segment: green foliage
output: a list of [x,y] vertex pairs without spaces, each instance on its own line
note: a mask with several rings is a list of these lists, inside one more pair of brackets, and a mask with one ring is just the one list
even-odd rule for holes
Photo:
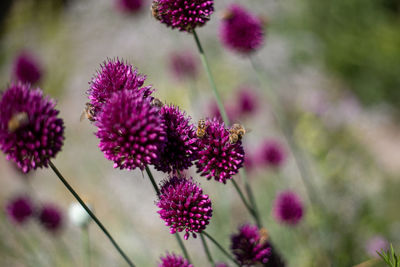
[[388,266],[393,267],[398,267],[400,266],[400,262],[398,257],[395,253],[392,244],[390,246],[390,250],[386,252],[382,250],[381,252],[377,252],[382,259]]

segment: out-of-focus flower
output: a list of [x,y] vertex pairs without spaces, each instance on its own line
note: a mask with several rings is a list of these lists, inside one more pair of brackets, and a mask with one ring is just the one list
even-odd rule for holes
[[194,127],[190,122],[190,117],[186,117],[186,114],[173,105],[165,105],[161,108],[160,113],[164,121],[166,128],[166,141],[163,149],[158,158],[154,161],[154,165],[157,170],[165,172],[170,172],[183,171],[193,165],[193,161],[197,158],[197,152],[198,148],[197,143],[197,139]]
[[36,83],[41,79],[42,75],[42,71],[39,63],[35,57],[33,55],[26,51],[22,51],[16,58],[14,62],[13,71],[13,76],[18,80],[24,83],[28,83],[32,84]]
[[379,256],[377,253],[377,252],[381,253],[382,250],[387,251],[389,248],[389,244],[387,240],[383,237],[379,235],[376,235],[369,239],[366,244],[365,249],[369,256],[376,258],[379,258]]
[[239,233],[231,235],[231,249],[236,259],[236,260],[240,262],[241,266],[252,266],[258,264],[263,264],[267,263],[271,254],[271,248],[269,243],[266,237],[265,239],[256,225],[245,224],[239,228]]
[[231,143],[229,140],[229,132],[221,122],[214,118],[214,119],[205,121],[205,136],[199,139],[199,158],[196,164],[199,173],[207,178],[208,180],[212,178],[219,182],[226,183],[226,180],[231,179],[233,175],[237,174],[239,170],[243,165],[244,159],[244,152],[241,141],[239,140],[235,143]]
[[188,260],[185,259],[181,256],[176,255],[172,253],[167,253],[167,255],[163,257],[159,258],[161,259],[161,263],[157,266],[162,267],[193,267],[193,265],[191,264],[189,264]]
[[229,267],[229,265],[225,263],[217,263],[216,262],[215,267]]
[[230,49],[237,52],[244,54],[248,54],[255,51],[261,47],[264,41],[264,37],[263,24],[261,20],[252,14],[243,7],[236,4],[232,4],[227,10],[226,12],[220,28],[220,33],[221,39],[224,45]]
[[[239,116],[239,111],[237,107],[233,105],[224,105],[225,110],[227,114],[229,121],[233,122],[238,120]],[[216,118],[222,122],[223,120],[217,104],[215,101],[211,101],[211,103],[208,109],[209,109],[209,111],[210,117],[215,118]]]
[[51,232],[55,232],[59,231],[62,226],[63,220],[62,214],[60,209],[54,205],[52,204],[45,204],[41,209],[38,214],[38,217],[39,221],[44,228]]
[[284,162],[285,158],[285,153],[281,144],[274,140],[268,140],[263,143],[263,144],[260,149],[259,156],[259,163],[264,164],[267,166],[271,167],[275,167],[277,168],[281,166]]
[[258,107],[258,97],[254,91],[254,90],[248,87],[241,87],[238,92],[238,110],[241,116],[245,116],[253,114],[257,109]]
[[164,148],[166,137],[164,121],[159,113],[159,109],[151,105],[150,99],[143,96],[143,92],[139,92],[132,90],[123,90],[113,94],[103,108],[103,111],[97,119],[96,125],[98,128],[96,135],[100,140],[99,147],[107,159],[114,161],[114,168],[127,169],[132,170],[138,167],[142,170],[159,156],[160,151]]
[[[91,218],[90,216],[84,208],[77,202],[72,202],[69,207],[68,214],[70,221],[75,225],[79,227],[85,227],[90,222]],[[90,205],[86,205],[90,208],[91,210],[91,206]]]
[[159,200],[156,204],[160,209],[158,212],[161,218],[165,221],[165,225],[170,227],[170,233],[174,234],[178,232],[186,231],[183,239],[187,240],[191,233],[194,238],[196,238],[196,233],[201,233],[209,223],[212,216],[212,210],[211,201],[208,195],[203,194],[203,190],[191,179],[173,177],[164,181],[160,190]]
[[152,13],[155,18],[169,27],[178,29],[181,31],[185,31],[190,32],[196,28],[204,25],[209,19],[214,10],[213,4],[213,0],[194,0],[190,1],[186,0],[154,0],[152,4]]
[[7,213],[10,220],[16,223],[21,224],[25,222],[32,216],[33,212],[33,206],[32,202],[30,198],[26,196],[18,196],[10,201],[7,205],[6,208]]
[[299,196],[295,192],[289,191],[284,191],[279,194],[276,198],[273,205],[273,213],[277,221],[285,224],[294,226],[299,223],[303,216],[304,206]]
[[90,84],[90,88],[87,93],[88,93],[94,119],[96,120],[100,112],[105,104],[115,91],[129,90],[139,92],[143,92],[144,97],[151,95],[152,91],[151,86],[143,86],[146,79],[146,76],[139,74],[137,70],[131,65],[121,61],[118,59],[109,59],[102,64],[101,68],[93,78]]
[[62,119],[57,117],[59,111],[55,109],[55,103],[53,100],[43,96],[42,90],[38,89],[33,89],[28,85],[18,83],[12,85],[2,94],[0,102],[0,149],[7,155],[7,159],[15,161],[24,173],[28,172],[32,169],[47,167],[51,158],[54,158],[61,149],[64,139],[64,127]]
[[189,51],[178,51],[180,52],[175,52],[170,54],[169,61],[169,68],[172,74],[178,79],[195,79],[198,74],[198,66],[197,61],[194,55]]
[[121,12],[133,14],[134,13],[138,13],[136,12],[140,11],[144,4],[145,0],[116,0],[116,5],[117,7]]

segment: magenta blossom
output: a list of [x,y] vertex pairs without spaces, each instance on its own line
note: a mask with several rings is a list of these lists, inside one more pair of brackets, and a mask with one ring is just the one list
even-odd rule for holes
[[6,208],[7,213],[10,220],[18,224],[21,224],[26,222],[33,214],[33,206],[32,202],[30,198],[26,196],[18,196],[10,201],[7,205]]
[[167,255],[163,257],[161,257],[161,263],[157,266],[160,267],[193,267],[193,265],[191,264],[189,264],[188,260],[183,258],[182,256],[176,255],[172,253],[167,253]]
[[238,97],[237,101],[238,111],[242,116],[245,116],[253,114],[257,109],[259,105],[258,100],[259,102],[258,97],[254,90],[249,87],[241,87],[238,92]]
[[41,79],[42,75],[42,70],[40,65],[36,58],[31,54],[29,52],[23,51],[18,55],[14,62],[13,73],[14,77],[18,80],[24,83],[28,83],[32,84],[36,83]]
[[172,53],[171,54],[169,60],[169,68],[174,76],[178,79],[195,79],[198,74],[198,66],[197,61],[194,55],[189,51],[179,51]]
[[60,209],[56,206],[52,204],[45,204],[41,209],[38,214],[38,217],[39,221],[44,228],[49,231],[54,233],[59,231],[61,229],[63,222],[63,217]]
[[284,191],[279,194],[276,198],[273,205],[273,214],[277,221],[285,224],[293,226],[298,224],[303,217],[304,210],[304,206],[299,196],[295,192],[289,191]]
[[263,164],[269,167],[273,167],[277,168],[281,166],[284,162],[286,158],[286,156],[283,148],[281,144],[274,140],[268,140],[263,143],[263,144],[260,149],[259,156],[259,163]]
[[122,12],[129,14],[133,14],[136,13],[141,10],[145,3],[145,0],[116,0],[116,4],[118,9]]

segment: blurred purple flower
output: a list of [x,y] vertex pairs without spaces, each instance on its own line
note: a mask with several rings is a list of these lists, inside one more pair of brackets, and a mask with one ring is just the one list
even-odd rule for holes
[[[229,105],[230,106],[224,105],[225,110],[227,114],[229,121],[233,122],[238,120],[239,116],[239,114],[238,110],[235,106]],[[210,117],[215,118],[222,122],[223,120],[217,104],[213,99],[211,102],[211,104],[208,109],[210,112]]]
[[154,0],[152,6],[153,16],[160,21],[173,29],[176,28],[181,31],[185,31],[190,32],[196,28],[204,25],[209,19],[214,10],[213,4],[213,0],[194,0],[190,1],[184,0]]
[[32,216],[33,212],[33,206],[32,202],[30,198],[26,196],[18,196],[10,201],[7,205],[6,208],[7,213],[10,220],[18,224],[21,224],[25,222]]
[[383,237],[379,235],[375,235],[377,236],[374,236],[367,241],[365,248],[368,255],[375,258],[379,258],[379,256],[377,253],[377,252],[381,253],[382,250],[387,251],[389,248],[389,242]]
[[217,263],[216,262],[215,267],[229,267],[229,265],[225,263]]
[[252,14],[243,7],[237,4],[232,4],[227,10],[224,18],[220,28],[220,33],[221,39],[224,45],[230,49],[237,52],[244,54],[248,54],[255,51],[261,47],[264,41],[264,34],[262,22],[261,20]]
[[64,127],[62,119],[57,117],[59,111],[54,109],[55,103],[52,99],[43,96],[42,90],[38,89],[33,89],[28,85],[19,83],[11,85],[2,95],[0,102],[0,149],[7,155],[7,159],[15,161],[24,173],[28,172],[32,169],[47,167],[51,157],[53,159],[61,149],[64,139]]
[[160,190],[159,200],[156,204],[160,209],[158,212],[161,218],[165,221],[165,225],[170,227],[170,233],[174,234],[178,232],[186,231],[183,239],[187,240],[191,233],[194,238],[196,238],[196,233],[201,233],[209,223],[212,216],[212,210],[211,201],[208,195],[203,194],[203,191],[192,179],[180,178],[174,176],[167,180],[164,180]]
[[245,115],[250,115],[254,113],[257,110],[258,106],[258,97],[255,93],[254,90],[249,87],[245,86],[247,87],[241,87],[238,92],[238,105],[239,112],[242,116]]
[[181,256],[176,255],[172,253],[171,254],[167,253],[167,255],[163,257],[159,258],[161,259],[161,263],[157,266],[162,267],[193,267],[193,265],[191,264],[189,264],[188,260],[185,259]]
[[261,147],[259,154],[259,163],[269,166],[278,168],[279,167],[284,163],[286,156],[282,146],[277,141],[273,140],[268,140],[264,142],[264,143]]
[[243,166],[244,158],[245,154],[240,140],[237,142],[232,144],[229,140],[229,133],[228,129],[225,129],[224,123],[219,122],[216,118],[206,121],[206,132],[205,136],[199,139],[199,158],[196,164],[198,170],[197,171],[201,176],[205,176],[209,181],[212,177],[217,181],[225,184],[227,179],[232,179],[232,176],[238,173],[239,169]]
[[236,259],[240,262],[241,266],[252,266],[258,264],[263,264],[267,263],[271,254],[271,248],[268,242],[263,237],[260,233],[260,231],[256,225],[245,224],[239,228],[239,233],[231,235],[231,249]]
[[279,194],[276,198],[273,205],[273,214],[277,221],[285,224],[294,226],[294,225],[298,224],[303,217],[304,210],[304,206],[299,196],[295,192],[289,191],[284,191]]
[[164,121],[159,113],[159,109],[151,105],[149,98],[144,98],[143,93],[131,90],[123,90],[113,94],[103,108],[103,111],[97,119],[96,125],[98,128],[96,135],[100,140],[99,147],[107,159],[114,161],[114,168],[133,170],[138,167],[142,170],[154,160],[156,160],[163,148],[166,137]]
[[145,0],[116,0],[116,4],[118,9],[122,12],[131,14],[136,13],[141,10],[144,4]]
[[42,75],[42,71],[39,63],[35,57],[33,55],[26,51],[21,51],[14,61],[13,74],[16,79],[24,83],[28,83],[32,84],[36,83],[41,79]]
[[52,204],[45,204],[41,209],[38,214],[38,218],[42,226],[47,230],[51,232],[55,232],[59,231],[62,226],[63,221],[63,217],[60,209],[56,206]]
[[197,61],[193,54],[189,51],[181,51],[179,52],[175,52],[170,54],[169,63],[169,68],[174,76],[178,79],[195,79],[198,74],[198,66]]

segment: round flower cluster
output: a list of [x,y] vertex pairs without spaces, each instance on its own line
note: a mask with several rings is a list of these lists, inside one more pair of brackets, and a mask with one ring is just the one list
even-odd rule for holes
[[264,142],[264,143],[261,147],[259,158],[260,163],[273,167],[279,167],[284,163],[285,159],[285,154],[283,148],[279,142],[273,140],[269,140]]
[[275,218],[280,222],[290,225],[296,225],[302,219],[304,207],[302,202],[297,194],[291,191],[285,191],[280,193],[277,197],[274,202],[274,206],[273,211]]
[[7,159],[15,161],[24,173],[28,172],[32,169],[47,167],[49,162],[61,149],[64,139],[64,127],[62,119],[57,117],[59,111],[55,109],[55,101],[43,96],[41,89],[33,89],[28,85],[19,83],[13,84],[2,94],[0,102],[0,149],[7,155]]
[[164,121],[166,128],[166,139],[165,146],[157,160],[154,161],[154,165],[157,170],[165,172],[180,171],[187,169],[193,165],[193,161],[197,158],[197,139],[194,127],[190,122],[190,117],[186,117],[184,112],[180,111],[179,108],[172,105],[165,105],[161,108],[160,113]]
[[42,226],[49,231],[53,233],[57,232],[62,226],[62,220],[63,222],[62,214],[58,207],[54,205],[50,204],[47,204],[42,207],[40,211],[39,210],[38,218]]
[[198,72],[198,67],[197,62],[193,54],[188,51],[178,51],[180,52],[173,53],[170,55],[169,64],[169,68],[172,72],[173,75],[178,79],[193,79],[197,76]]
[[235,258],[239,261],[241,266],[252,266],[258,264],[263,264],[267,263],[271,254],[271,248],[266,238],[264,238],[257,226],[248,224],[246,224],[239,228],[239,233],[232,235],[231,240],[231,248],[232,252],[235,256]]
[[26,222],[33,214],[33,206],[32,202],[30,198],[25,196],[19,196],[14,199],[13,199],[7,204],[6,209],[8,216],[10,219],[12,221],[19,224]]
[[185,259],[181,256],[176,255],[172,253],[172,254],[167,253],[167,255],[163,257],[161,257],[161,263],[157,266],[162,267],[193,267],[193,265],[191,264],[189,264],[188,260]]
[[160,191],[159,199],[156,204],[160,209],[158,212],[160,216],[165,222],[166,226],[169,226],[171,235],[177,232],[187,231],[186,232],[183,239],[187,240],[191,232],[194,238],[196,238],[196,233],[201,233],[209,223],[212,216],[212,210],[211,201],[208,195],[203,194],[202,190],[192,179],[180,178],[174,176],[163,182]]
[[154,0],[152,4],[152,8],[153,16],[169,27],[178,29],[181,31],[185,31],[190,32],[199,26],[203,26],[209,19],[214,10],[213,4],[213,0]]
[[13,73],[16,79],[24,83],[28,83],[32,84],[36,83],[41,79],[42,75],[42,71],[40,66],[36,59],[29,53],[25,51],[22,51],[17,57],[14,62],[14,66]]
[[199,138],[199,145],[198,160],[196,164],[199,173],[209,179],[213,178],[217,181],[225,184],[227,179],[231,179],[233,175],[237,174],[239,170],[243,165],[244,159],[244,150],[240,140],[232,144],[229,139],[230,133],[221,122],[216,119],[205,121],[205,135],[201,138]]
[[135,13],[139,11],[140,11],[144,4],[144,0],[117,0],[116,4],[118,9],[122,12],[127,13]]

